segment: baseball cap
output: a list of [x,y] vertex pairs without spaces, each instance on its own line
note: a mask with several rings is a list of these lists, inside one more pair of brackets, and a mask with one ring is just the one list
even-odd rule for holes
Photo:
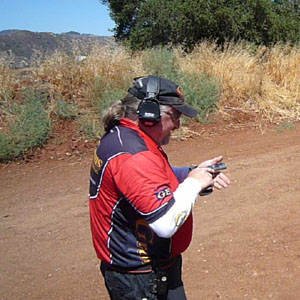
[[175,83],[167,79],[162,77],[149,75],[150,76],[134,78],[133,88],[129,88],[128,92],[133,95],[137,98],[142,100],[148,97],[147,92],[148,81],[155,79],[157,86],[157,90],[155,99],[162,105],[169,105],[180,112],[184,115],[188,117],[193,118],[199,113],[197,109],[190,105],[186,103],[182,92],[179,86]]

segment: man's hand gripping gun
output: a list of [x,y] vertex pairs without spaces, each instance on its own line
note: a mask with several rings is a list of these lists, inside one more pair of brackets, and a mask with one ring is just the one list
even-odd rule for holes
[[[216,163],[218,164],[210,165],[207,167],[210,168],[217,172],[227,169],[227,167],[225,163]],[[206,196],[212,193],[213,192],[213,188],[211,186],[207,188],[199,193],[200,196]],[[196,166],[194,166],[189,169],[192,170],[198,167]]]

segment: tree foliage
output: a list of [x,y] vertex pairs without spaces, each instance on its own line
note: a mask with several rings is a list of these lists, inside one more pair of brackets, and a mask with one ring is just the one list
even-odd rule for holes
[[300,42],[300,0],[279,0],[275,1],[269,0],[127,0],[123,1],[117,0],[102,0],[101,2],[108,5],[112,19],[116,22],[114,32],[117,39],[126,43],[133,51],[152,47],[158,45],[182,45],[185,49],[190,50],[198,43],[205,39],[211,39],[221,44],[227,41],[237,41],[242,39],[257,44],[271,45],[280,41],[294,43]]

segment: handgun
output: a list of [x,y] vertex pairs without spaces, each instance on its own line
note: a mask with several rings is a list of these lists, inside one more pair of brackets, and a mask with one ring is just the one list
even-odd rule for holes
[[[216,163],[218,164],[210,165],[207,167],[210,168],[214,170],[215,171],[219,171],[227,169],[227,167],[225,163]],[[211,186],[207,188],[199,193],[200,196],[206,196],[212,193],[213,192],[213,188]]]
[[226,169],[227,169],[227,168],[226,164],[221,162],[222,163],[213,164],[215,165],[209,165],[208,167],[214,170],[215,171],[220,171]]

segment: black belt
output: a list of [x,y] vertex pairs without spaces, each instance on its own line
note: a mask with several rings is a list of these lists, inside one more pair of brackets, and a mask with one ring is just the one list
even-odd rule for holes
[[166,259],[154,259],[151,263],[144,265],[143,265],[136,267],[130,268],[115,266],[103,261],[102,262],[106,270],[110,270],[115,271],[121,273],[140,274],[147,273],[151,273],[152,271],[159,270],[165,270],[169,268],[174,265],[177,261],[178,260],[178,256]]

